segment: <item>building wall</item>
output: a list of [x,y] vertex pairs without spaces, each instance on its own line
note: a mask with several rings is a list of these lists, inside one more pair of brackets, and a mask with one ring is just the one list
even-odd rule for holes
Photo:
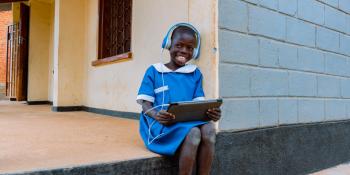
[[[93,0],[88,2],[86,19],[87,23],[86,31],[87,43],[84,75],[86,80],[84,87],[83,106],[120,111],[135,112],[140,112],[140,107],[135,101],[140,83],[147,68],[153,63],[169,61],[168,51],[164,51],[161,58],[160,50],[162,40],[168,29],[171,25],[177,22],[191,22],[201,31],[203,44],[201,56],[200,60],[195,62],[202,68],[202,71],[207,80],[204,81],[204,88],[209,98],[217,97],[217,68],[217,59],[215,49],[215,35],[213,35],[215,28],[215,22],[214,13],[207,13],[215,10],[213,0],[202,1],[196,0],[191,1],[185,0],[174,1],[168,0],[159,0],[133,1],[132,28],[132,43],[131,49],[133,56],[131,60],[100,66],[91,66],[91,62],[97,59],[98,37],[98,0]],[[198,12],[200,8],[203,12]]]
[[219,125],[222,130],[240,130],[288,124],[317,122],[350,119],[350,1],[346,0],[298,0],[220,0],[218,9],[219,31],[219,95],[224,98],[223,117]]
[[53,102],[53,84],[54,78],[53,80],[54,72],[53,66],[54,58],[54,21],[55,7],[54,3],[52,3],[51,8],[50,21],[51,19],[50,32],[50,36],[49,49],[49,53],[48,70],[48,101]]
[[62,0],[58,1],[55,1],[55,7],[53,45],[53,80],[49,81],[53,83],[52,87],[53,91],[52,96],[54,106],[81,106],[83,102],[84,84],[84,66],[86,55],[86,23],[85,19],[86,11],[86,4],[91,1],[79,0],[72,1],[66,0]]
[[29,54],[28,58],[29,62],[28,66],[28,101],[44,101],[48,100],[49,78],[49,70],[50,46],[52,42],[51,37],[51,33],[50,29],[53,24],[51,17],[52,4],[51,3],[35,0],[30,0],[30,19],[29,50]]
[[9,10],[8,8],[4,9],[0,8],[0,84],[5,84],[6,82],[6,59],[7,41],[7,26],[11,24],[12,24],[12,16],[11,7],[9,4]]

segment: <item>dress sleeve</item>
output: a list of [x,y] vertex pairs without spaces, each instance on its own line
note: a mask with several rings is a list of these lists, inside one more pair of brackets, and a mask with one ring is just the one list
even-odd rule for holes
[[203,89],[202,84],[203,77],[200,71],[199,70],[198,68],[195,72],[195,75],[197,79],[196,84],[195,90],[194,92],[193,101],[205,100],[205,97]]
[[154,89],[154,72],[151,67],[149,68],[148,68],[144,76],[140,86],[138,94],[136,100],[138,104],[142,104],[142,102],[143,100],[148,101],[154,103],[155,98]]

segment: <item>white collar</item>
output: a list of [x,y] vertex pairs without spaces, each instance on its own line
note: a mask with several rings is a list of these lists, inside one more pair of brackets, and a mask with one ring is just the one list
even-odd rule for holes
[[173,71],[167,67],[162,63],[157,63],[152,65],[158,72],[162,72],[165,73],[170,72],[187,73],[191,73],[195,71],[197,67],[196,65],[191,64],[187,64],[184,66],[174,71]]

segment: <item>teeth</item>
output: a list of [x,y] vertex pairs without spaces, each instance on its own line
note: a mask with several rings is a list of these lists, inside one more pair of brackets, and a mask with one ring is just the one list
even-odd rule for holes
[[181,56],[178,56],[178,59],[181,60],[185,60],[185,57]]

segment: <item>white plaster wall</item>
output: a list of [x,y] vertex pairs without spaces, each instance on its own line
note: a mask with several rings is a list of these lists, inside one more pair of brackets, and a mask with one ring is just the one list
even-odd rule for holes
[[52,101],[54,106],[57,106],[58,100],[58,66],[59,48],[59,27],[60,23],[59,22],[60,18],[59,15],[60,1],[56,0],[55,0],[54,11],[54,22],[53,31],[54,29],[53,38],[53,60],[52,64],[53,72],[57,72],[55,73],[53,73],[52,88]]
[[[140,108],[135,101],[138,89],[144,73],[148,66],[152,64],[160,61],[161,42],[170,25],[177,22],[192,22],[202,33],[203,43],[200,61],[197,62],[201,69],[206,79],[204,82],[204,88],[209,97],[216,97],[216,65],[216,58],[213,49],[215,45],[214,28],[214,10],[212,6],[214,1],[210,0],[205,1],[193,0],[179,0],[175,1],[167,0],[155,0],[133,1],[132,28],[132,48],[133,57],[131,60],[118,63],[95,67],[91,66],[91,62],[97,59],[98,39],[98,0],[90,0],[87,6],[87,13],[86,17],[87,25],[86,29],[87,45],[86,51],[87,55],[85,63],[86,68],[85,77],[86,75],[84,102],[83,105],[98,108],[121,111],[138,112]],[[169,62],[168,50],[163,52],[163,62]]]
[[50,38],[51,14],[51,4],[42,2],[36,0],[32,0],[30,3],[30,22],[29,45],[28,84],[28,101],[44,101],[48,99],[48,65],[50,54]]

